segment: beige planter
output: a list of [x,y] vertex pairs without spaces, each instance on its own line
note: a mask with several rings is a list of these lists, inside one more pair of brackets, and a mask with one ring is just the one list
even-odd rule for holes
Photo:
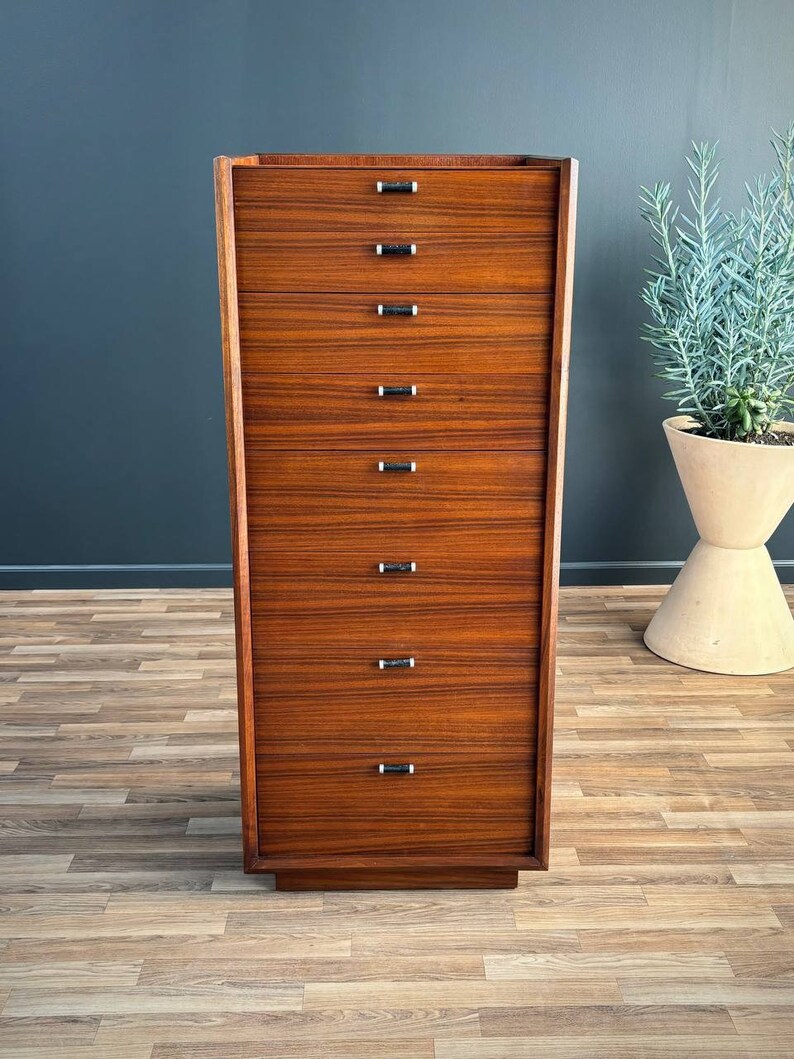
[[794,666],[794,623],[765,544],[794,501],[794,447],[757,446],[700,437],[679,428],[693,423],[686,416],[668,418],[663,425],[701,541],[695,547],[645,632],[645,644],[657,655],[688,668],[728,674],[760,674],[778,672]]

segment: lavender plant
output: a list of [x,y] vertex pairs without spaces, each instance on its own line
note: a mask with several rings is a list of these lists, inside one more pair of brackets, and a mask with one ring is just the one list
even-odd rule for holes
[[721,211],[719,198],[713,198],[719,171],[715,145],[693,143],[688,193],[693,215],[685,216],[672,202],[670,183],[656,183],[652,189],[641,188],[641,213],[650,225],[651,236],[658,249],[641,296],[650,311],[652,322],[643,325],[643,338],[653,346],[652,355],[661,377],[674,385],[664,396],[676,402],[680,413],[694,417],[705,435],[719,439],[749,441],[769,433],[773,422],[790,416],[794,407],[794,207],[794,121],[783,134],[772,133],[776,164],[772,174],[745,185],[749,203],[737,214]]

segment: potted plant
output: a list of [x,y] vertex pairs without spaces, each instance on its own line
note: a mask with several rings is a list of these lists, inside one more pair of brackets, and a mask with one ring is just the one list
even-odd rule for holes
[[765,544],[794,501],[794,426],[785,422],[794,406],[791,390],[794,379],[794,122],[784,134],[772,134],[776,165],[772,175],[747,186],[748,204],[737,214],[724,212],[713,196],[719,168],[715,146],[693,144],[687,217],[673,206],[669,182],[642,189],[641,208],[658,250],[641,296],[653,321],[644,325],[644,339],[651,343],[659,377],[674,384],[665,397],[677,402],[679,414],[663,424],[700,539],[645,632],[645,644],[657,655],[690,668],[729,674],[771,673],[794,667],[794,623]]

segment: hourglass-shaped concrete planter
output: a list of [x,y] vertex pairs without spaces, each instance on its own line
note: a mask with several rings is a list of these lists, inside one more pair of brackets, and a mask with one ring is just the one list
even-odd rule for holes
[[[762,674],[778,672],[794,667],[794,622],[765,544],[794,502],[794,446],[765,446],[706,438],[682,429],[695,424],[686,416],[668,418],[663,425],[700,538],[645,632],[645,643],[656,655],[689,668],[727,674]],[[792,429],[788,424],[776,424],[776,429]]]

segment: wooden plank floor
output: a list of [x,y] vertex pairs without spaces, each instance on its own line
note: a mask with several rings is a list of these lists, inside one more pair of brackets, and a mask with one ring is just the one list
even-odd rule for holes
[[794,1056],[794,675],[730,679],[675,668],[646,653],[640,637],[662,590],[630,588],[564,591],[559,660],[552,871],[522,875],[518,891],[281,895],[240,872],[232,606],[226,590],[4,593],[0,603],[0,1059],[526,1059],[683,1059]]

